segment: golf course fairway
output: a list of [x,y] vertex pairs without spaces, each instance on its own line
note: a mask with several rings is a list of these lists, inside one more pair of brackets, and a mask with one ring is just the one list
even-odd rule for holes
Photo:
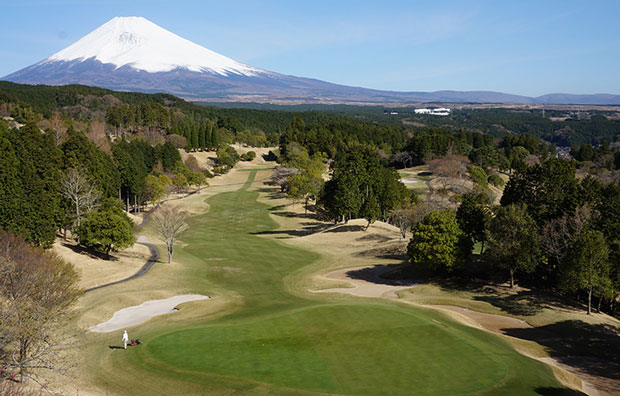
[[277,230],[277,224],[270,217],[270,206],[258,201],[262,183],[254,182],[257,170],[249,171],[247,182],[237,191],[219,193],[208,198],[209,212],[189,218],[190,228],[180,236],[175,258],[183,267],[184,275],[179,282],[187,282],[188,291],[212,295],[235,296],[235,308],[215,318],[191,321],[178,327],[152,325],[142,333],[143,346],[124,351],[105,351],[108,363],[144,379],[145,391],[140,383],[115,385],[113,391],[123,394],[170,394],[172,388],[179,394],[240,395],[310,395],[315,394],[370,395],[522,395],[555,394],[563,388],[546,365],[519,354],[501,337],[457,323],[439,312],[386,300],[357,298],[331,294],[313,295],[304,291],[290,292],[289,277],[319,259],[318,254],[296,248],[264,235]]

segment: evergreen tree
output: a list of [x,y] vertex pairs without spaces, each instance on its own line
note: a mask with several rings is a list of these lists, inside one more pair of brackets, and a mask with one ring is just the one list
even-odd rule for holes
[[4,121],[0,120],[0,198],[0,229],[10,230],[18,234],[24,234],[24,224],[21,218],[22,214],[22,204],[25,199],[24,192],[19,172],[20,162],[9,139],[9,131]]
[[486,253],[486,258],[499,267],[508,271],[511,289],[515,284],[515,277],[518,272],[531,273],[535,269],[539,255],[539,244],[536,223],[528,213],[526,205],[516,204],[499,208],[489,227],[489,247]]
[[571,214],[583,201],[578,182],[575,176],[575,166],[571,162],[558,158],[550,158],[541,165],[536,165],[517,172],[511,177],[504,191],[501,201],[502,206],[518,203],[526,203],[529,213],[539,226],[550,220],[566,214]]
[[457,217],[460,227],[469,238],[474,242],[482,242],[481,253],[484,251],[484,243],[487,239],[487,231],[491,218],[491,213],[488,200],[484,194],[478,193],[468,193],[463,196],[461,204],[457,211]]
[[30,123],[18,130],[14,130],[9,135],[15,157],[19,162],[17,169],[18,178],[21,188],[15,191],[20,197],[19,201],[20,207],[16,212],[13,220],[17,233],[25,236],[27,240],[46,247],[51,246],[55,237],[55,233],[59,226],[59,220],[62,216],[59,189],[61,157],[62,153],[56,148],[52,135],[44,135],[34,123]]
[[105,196],[117,196],[120,185],[120,175],[111,157],[101,150],[95,145],[82,133],[69,128],[67,140],[60,147],[63,152],[63,170],[74,168],[85,168],[88,173],[88,178],[99,187]]
[[361,217],[362,217],[368,221],[368,226],[367,224],[366,229],[373,223],[381,216],[381,209],[377,200],[374,193],[370,193],[366,198],[361,208],[360,213]]
[[190,131],[191,129],[190,141],[189,145],[192,151],[193,150],[197,150],[199,146],[199,133],[197,125],[193,122],[191,125]]
[[159,147],[159,159],[161,160],[164,171],[168,172],[173,170],[177,164],[182,161],[181,157],[177,149],[171,143],[167,142]]
[[205,137],[207,130],[206,124],[202,123],[198,128],[199,128],[198,135],[198,148],[201,150],[205,150],[206,146],[206,139]]
[[123,193],[122,196],[126,203],[126,210],[129,211],[129,203],[142,187],[140,184],[139,175],[139,170],[134,161],[134,158],[128,153],[119,145],[115,145],[112,150],[113,150],[114,157],[117,163],[117,168],[120,174],[121,188]]
[[213,142],[214,142],[213,136],[214,130],[213,123],[209,121],[206,123],[205,142],[205,146],[207,150],[211,150],[215,147]]
[[104,210],[100,212],[92,212],[86,215],[81,225],[77,229],[77,233],[80,237],[81,243],[90,248],[104,252],[109,256],[111,251],[117,251],[132,246],[135,241],[131,225],[120,215],[110,210]]
[[408,246],[408,253],[411,263],[416,267],[434,271],[440,270],[449,272],[456,268],[459,262],[464,256],[466,252],[465,245],[465,236],[459,227],[455,213],[451,210],[445,209],[434,211],[426,215],[424,219],[413,227],[411,239]]
[[212,132],[211,147],[215,150],[218,148],[221,143],[221,140],[219,131],[217,127],[213,126],[212,128]]

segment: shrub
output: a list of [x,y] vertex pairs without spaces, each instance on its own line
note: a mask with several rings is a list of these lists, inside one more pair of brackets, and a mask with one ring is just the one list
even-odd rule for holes
[[504,186],[505,185],[505,181],[503,180],[499,174],[494,174],[490,176],[489,175],[488,181],[494,186],[500,188]]
[[242,161],[251,161],[256,158],[256,154],[254,151],[250,151],[246,153],[241,155],[241,157],[240,157]]
[[470,165],[468,171],[469,169],[470,176],[475,185],[476,185],[484,189],[488,188],[488,182],[487,173],[481,168],[475,165]]

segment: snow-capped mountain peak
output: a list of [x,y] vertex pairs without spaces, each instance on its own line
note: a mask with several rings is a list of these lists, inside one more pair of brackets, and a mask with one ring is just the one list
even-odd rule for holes
[[196,72],[205,72],[222,75],[234,74],[248,76],[252,76],[265,71],[242,64],[183,38],[162,28],[143,17],[115,17],[68,47],[58,52],[46,59],[42,63],[61,61],[84,61],[92,58],[105,64],[112,64],[119,68],[127,65],[134,69],[146,71],[151,73],[162,72],[168,72],[177,69],[184,69]]
[[55,85],[78,84],[124,91],[137,91],[153,93],[166,92],[189,100],[212,101],[298,103],[406,103],[423,102],[534,103],[555,104],[555,103],[620,105],[620,95],[551,95],[535,98],[485,91],[462,92],[458,91],[411,92],[384,91],[340,85],[318,80],[277,73],[245,65],[182,38],[141,17],[116,17],[106,23],[63,50],[40,62],[17,71],[1,79],[18,83]]

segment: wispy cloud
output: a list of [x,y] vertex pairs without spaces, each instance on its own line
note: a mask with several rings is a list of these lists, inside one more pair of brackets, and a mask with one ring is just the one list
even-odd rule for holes
[[[397,12],[379,15],[373,18],[366,17],[362,20],[325,19],[320,21],[309,20],[263,21],[259,24],[241,29],[231,24],[204,27],[204,36],[216,38],[219,46],[243,50],[245,61],[271,57],[288,52],[302,52],[309,49],[385,44],[401,46],[406,51],[416,46],[448,39],[466,32],[475,13],[445,13],[425,14],[413,12]],[[247,29],[252,29],[252,34],[248,38]],[[208,40],[202,40],[202,44],[209,46]]]

